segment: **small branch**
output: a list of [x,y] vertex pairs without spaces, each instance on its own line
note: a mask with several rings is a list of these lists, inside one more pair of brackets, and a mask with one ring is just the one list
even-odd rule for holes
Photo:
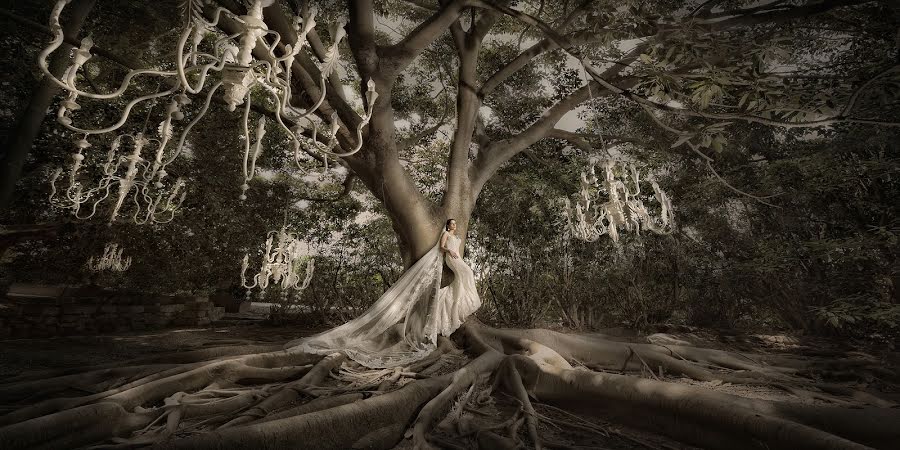
[[824,1],[788,8],[763,9],[772,7],[772,3],[749,8],[745,10],[733,11],[728,18],[720,20],[701,21],[705,26],[715,30],[720,30],[735,27],[746,27],[764,24],[783,24],[795,19],[805,19],[811,16],[845,6],[851,6],[866,3],[870,0],[824,0]]
[[572,110],[585,101],[595,97],[599,94],[606,95],[597,83],[592,82],[574,91],[545,111],[539,119],[524,130],[513,137],[494,142],[486,149],[480,152],[472,168],[473,191],[478,192],[484,184],[499,168],[502,164],[532,144],[546,137],[560,119],[568,112]]
[[443,120],[446,116],[446,110],[444,116],[434,125],[425,129],[420,132],[408,137],[397,144],[397,152],[411,148],[424,138],[436,132],[436,131],[447,123]]
[[[512,60],[488,78],[484,83],[479,92],[480,97],[484,97],[490,94],[508,78],[526,66],[537,57],[548,52],[558,49],[560,47],[550,39],[543,39],[518,55]],[[601,41],[601,38],[594,31],[583,31],[575,34],[571,36],[570,41],[573,45],[582,45],[589,44]]]
[[651,142],[632,137],[619,135],[607,135],[588,133],[584,133],[572,132],[556,128],[554,128],[548,133],[547,137],[569,140],[577,139],[587,143],[587,139],[596,139],[607,140],[617,142],[627,142],[642,145],[647,145]]
[[[765,205],[776,208],[781,208],[765,200],[774,197],[777,195],[763,196],[758,196],[736,188],[719,175],[712,165],[713,159],[699,150],[696,146],[688,141],[684,141],[692,150],[695,153],[703,159],[707,167],[717,180],[730,189],[737,193],[753,199]],[[689,136],[693,136],[695,134],[685,131],[676,129],[664,123],[648,108],[644,107],[645,112],[651,117],[654,122],[662,128],[677,135],[682,138]]]
[[703,153],[693,144],[687,143],[688,146],[696,153],[705,159],[705,164],[712,174],[724,185],[733,191],[737,193],[753,199],[762,204],[775,208],[781,208],[765,200],[777,196],[777,194],[768,196],[758,196],[736,188],[719,175],[717,171],[713,167],[711,163],[712,159]]
[[401,0],[406,3],[419,8],[430,11],[437,11],[441,7],[437,3],[433,4],[423,0]]

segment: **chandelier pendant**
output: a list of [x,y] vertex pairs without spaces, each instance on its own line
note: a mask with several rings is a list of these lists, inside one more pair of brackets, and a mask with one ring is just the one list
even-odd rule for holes
[[[671,202],[667,194],[661,190],[656,181],[651,179],[654,196],[661,209],[659,216],[653,217],[640,198],[640,173],[633,164],[618,163],[607,159],[599,164],[603,173],[603,180],[597,177],[594,165],[581,174],[580,188],[574,208],[569,199],[565,199],[563,215],[566,219],[566,230],[574,238],[589,242],[594,242],[604,235],[609,235],[614,242],[618,242],[621,232],[633,232],[639,235],[642,229],[658,234],[670,234],[675,228],[674,213]],[[606,199],[602,198],[605,193]]]
[[106,243],[103,254],[99,257],[91,257],[88,261],[86,265],[88,269],[94,272],[108,271],[117,272],[123,272],[129,269],[132,261],[131,257],[123,257],[123,249],[119,248],[117,243]]

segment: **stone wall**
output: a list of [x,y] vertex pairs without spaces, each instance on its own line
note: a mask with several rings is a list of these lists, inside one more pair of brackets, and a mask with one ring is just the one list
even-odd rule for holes
[[206,296],[180,296],[146,295],[118,292],[93,288],[60,288],[36,286],[18,286],[14,285],[6,297],[0,300],[0,337],[43,337],[61,335],[76,335],[152,329],[174,326],[204,326],[223,317],[225,308],[214,306]]

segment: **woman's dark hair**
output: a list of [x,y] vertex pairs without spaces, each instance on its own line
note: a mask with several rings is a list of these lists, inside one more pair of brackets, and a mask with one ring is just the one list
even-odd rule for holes
[[456,219],[451,218],[449,219],[448,219],[445,225],[445,230],[448,231],[449,231],[449,227],[451,222],[455,220]]

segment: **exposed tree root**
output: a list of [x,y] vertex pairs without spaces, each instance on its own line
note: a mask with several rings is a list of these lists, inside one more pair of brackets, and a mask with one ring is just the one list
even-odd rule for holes
[[[583,418],[587,415],[640,427],[708,448],[889,448],[900,439],[900,409],[878,395],[852,387],[803,378],[804,374],[832,370],[868,370],[875,359],[863,357],[846,363],[824,364],[792,357],[744,354],[686,346],[633,343],[540,330],[494,330],[471,320],[453,337],[468,354],[468,361],[451,341],[442,338],[435,353],[407,367],[374,371],[352,365],[342,353],[323,357],[253,346],[220,347],[131,361],[134,366],[96,366],[82,370],[47,371],[0,384],[0,399],[11,412],[0,417],[0,448],[7,449],[132,448],[144,446],[184,449],[241,448],[392,448],[406,436],[416,448],[522,448],[579,448],[541,435],[568,429],[610,438],[616,432]],[[764,384],[792,393],[807,404],[776,402],[740,397],[708,389],[667,382],[675,374],[707,382]],[[509,394],[501,412],[493,400],[501,389]],[[636,437],[620,436],[652,447]],[[825,402],[838,406],[810,405]]]
[[37,371],[5,379],[0,385],[0,389],[8,385],[28,380],[44,380],[74,374],[84,374],[90,372],[126,367],[162,364],[182,364],[206,361],[226,357],[270,352],[280,350],[282,345],[249,345],[212,347],[203,349],[179,352],[170,352],[118,362],[89,366]]
[[529,398],[521,377],[511,358],[504,363],[504,368],[499,375],[504,380],[504,384],[512,391],[516,398],[521,404],[530,437],[536,450],[542,449],[542,440],[538,434],[537,427],[538,418],[534,408]]
[[900,432],[894,424],[900,423],[900,409],[851,409],[780,403],[744,398],[693,387],[619,375],[575,370],[543,363],[524,356],[512,356],[517,368],[525,379],[528,390],[541,401],[592,412],[618,416],[618,420],[647,426],[699,445],[723,448],[742,448],[749,442],[761,442],[773,448],[866,448],[856,442],[883,447],[900,440]]
[[246,412],[232,420],[222,426],[224,428],[240,425],[264,417],[269,413],[293,402],[299,399],[307,387],[314,386],[322,382],[330,372],[339,366],[347,357],[342,354],[334,354],[321,359],[304,377],[297,381],[286,385],[278,392],[263,401]]
[[494,351],[487,351],[480,356],[470,364],[452,374],[452,382],[438,395],[426,404],[418,416],[411,434],[415,447],[427,447],[426,433],[431,430],[438,420],[442,419],[451,408],[453,400],[472,385],[480,376],[493,372],[500,364],[504,358],[504,354]]

